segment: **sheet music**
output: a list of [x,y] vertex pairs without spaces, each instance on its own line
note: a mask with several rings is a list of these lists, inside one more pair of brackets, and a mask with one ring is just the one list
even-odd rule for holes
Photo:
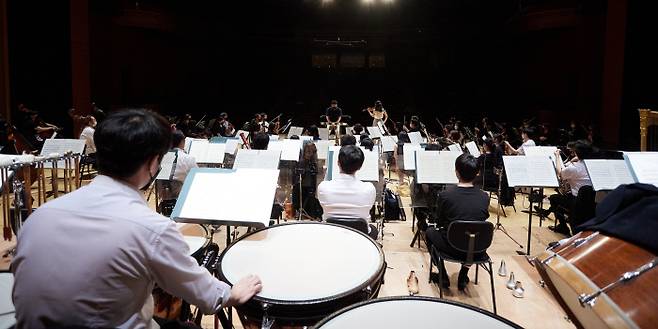
[[321,140],[328,140],[329,138],[329,129],[327,128],[318,128],[319,136]]
[[608,190],[613,190],[623,184],[633,184],[635,181],[625,160],[606,160],[595,159],[591,160],[583,160],[595,191]]
[[236,169],[277,169],[278,167],[281,152],[277,150],[262,150],[240,149],[237,153],[233,168]]
[[172,216],[176,221],[190,223],[263,227],[269,224],[276,187],[280,170],[246,169],[229,170],[222,169],[194,168],[190,172],[185,182]]
[[270,142],[274,141],[278,141],[279,140],[279,136],[277,135],[270,135],[269,138]]
[[[356,172],[355,177],[362,181],[379,182],[379,156],[377,148],[372,151],[368,150],[363,147],[360,147],[364,154],[364,162],[361,168]],[[332,153],[331,157],[332,159],[330,166],[331,166],[331,175],[328,180],[332,179],[340,173],[340,169],[338,165],[338,155],[341,147],[337,147],[333,147],[328,151]]]
[[452,144],[447,147],[449,151],[456,152],[464,153],[460,145],[455,143],[456,144]]
[[383,121],[377,121],[377,126],[382,135],[386,135],[386,131]]
[[326,160],[328,154],[330,144],[331,145],[333,145],[333,141],[324,140],[320,140],[318,141],[313,141],[315,142],[317,151],[318,159]]
[[158,180],[169,180],[173,173],[172,174],[173,167],[173,163],[176,157],[176,152],[174,151],[169,151],[169,152],[165,154],[161,162],[161,169],[156,178]]
[[303,127],[290,126],[287,136],[287,138],[289,138],[294,135],[301,136],[303,133]]
[[408,135],[410,140],[412,144],[416,144],[418,145],[424,142],[424,140],[420,132],[409,132]]
[[190,147],[189,155],[193,156],[197,163],[212,164],[216,164],[223,163],[226,146],[226,144],[220,143],[213,143],[197,141],[193,141]]
[[503,156],[504,166],[508,181],[509,187],[558,187],[559,185],[557,178],[553,161],[548,156]]
[[[56,153],[62,155],[67,152],[71,151],[75,154],[83,154],[85,146],[85,141],[81,139],[46,139],[42,148],[39,154],[41,156],[47,156],[53,153]],[[65,160],[61,160],[57,162],[58,169],[63,169],[65,165]],[[44,168],[52,168],[52,162],[49,161],[44,163]]]
[[555,162],[555,154],[554,154],[557,149],[557,147],[553,146],[525,146],[524,149],[524,153],[527,157],[528,155],[533,156],[546,156],[550,157],[553,162]]
[[235,153],[239,146],[241,141],[240,138],[228,138],[225,144],[225,153],[231,154],[235,154]]
[[196,138],[186,137],[185,140],[185,145],[184,150],[187,152],[189,152],[190,148],[192,143],[196,141],[199,142],[204,142],[204,141],[208,142],[208,140],[206,139],[200,139]]
[[465,145],[470,154],[477,158],[478,157],[481,155],[480,151],[477,145],[474,141],[473,141],[466,143],[466,145]]
[[652,184],[658,187],[658,152],[624,152],[624,158],[628,161],[631,172],[636,182],[648,184]]
[[281,154],[280,160],[287,161],[299,161],[299,159],[302,147],[302,140],[283,139]]
[[353,133],[352,126],[346,126],[345,129],[345,134],[348,135],[353,135]]
[[395,148],[397,142],[395,136],[384,136],[381,138],[382,150],[384,152],[392,152],[396,149]]
[[455,173],[455,160],[462,154],[458,152],[446,151],[431,151],[419,150],[415,152],[416,156],[416,183],[439,184],[458,184],[458,179]]
[[373,138],[380,138],[383,136],[379,128],[380,127],[375,126],[373,127],[366,127],[367,130],[370,137]]
[[416,169],[415,164],[416,166],[415,156],[415,152],[423,149],[421,147],[419,144],[404,143],[406,144],[403,144],[403,154],[404,170],[414,170]]

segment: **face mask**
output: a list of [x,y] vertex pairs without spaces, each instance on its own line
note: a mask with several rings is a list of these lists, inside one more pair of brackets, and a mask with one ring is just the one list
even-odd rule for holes
[[150,185],[154,182],[162,168],[160,164],[159,163],[158,169],[155,174],[156,175],[151,174],[150,169],[149,172],[150,178],[148,183],[139,190],[146,191],[147,191]]

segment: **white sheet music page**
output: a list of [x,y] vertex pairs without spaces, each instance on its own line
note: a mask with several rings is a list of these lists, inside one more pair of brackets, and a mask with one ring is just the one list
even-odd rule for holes
[[383,136],[381,139],[382,147],[382,151],[385,152],[393,152],[395,149],[396,144],[396,140],[393,138],[396,136]]
[[474,141],[472,141],[465,144],[465,145],[470,154],[477,158],[478,157],[481,155],[480,151],[477,145]]
[[287,136],[287,138],[289,138],[294,135],[301,136],[303,133],[303,127],[290,126]]
[[507,175],[509,186],[514,187],[558,187],[558,182],[554,164],[548,156],[504,156],[503,158],[505,171]]
[[[81,139],[46,139],[39,155],[42,156],[48,156],[53,153],[56,153],[62,155],[67,152],[71,151],[75,154],[83,154],[85,146],[85,141]],[[57,162],[58,169],[63,169],[65,164],[63,160]],[[52,162],[48,161],[49,162],[44,163],[44,168],[52,168]]]
[[455,173],[455,160],[463,153],[448,151],[432,151],[418,150],[416,153],[416,175],[417,183],[438,184],[458,184],[458,179]]
[[525,145],[524,150],[526,156],[546,156],[550,157],[553,162],[555,162],[555,154],[554,154],[557,149],[557,147],[553,146],[526,146]]
[[300,154],[302,146],[302,140],[284,139],[282,145],[281,155],[280,159],[286,161],[299,161]]
[[329,129],[327,128],[318,128],[318,130],[319,136],[321,140],[328,140],[329,138]]
[[380,127],[374,126],[372,127],[366,127],[369,135],[372,138],[381,138],[382,136],[382,134],[379,128]]
[[409,131],[408,136],[411,142],[411,144],[414,144],[418,145],[424,142],[424,140],[421,134],[422,133],[415,131],[417,132],[410,132]]
[[162,160],[161,163],[161,169],[156,178],[158,180],[169,180],[172,175],[173,165],[173,163],[176,157],[176,152],[174,151],[170,151],[164,155]]
[[326,160],[328,155],[329,145],[333,145],[334,141],[323,140],[319,140],[317,141],[313,141],[315,142],[317,151],[318,159]]
[[628,163],[636,182],[640,183],[651,184],[658,187],[658,152],[625,152],[624,156]]
[[[364,154],[364,162],[360,170],[357,171],[355,175],[356,178],[363,181],[379,182],[379,158],[378,149],[373,149],[373,151],[368,150],[363,147],[360,147]],[[333,146],[330,151],[333,153],[331,169],[332,169],[331,175],[332,179],[340,173],[340,169],[338,165],[338,157],[340,150],[340,146]]]
[[277,169],[278,167],[281,152],[277,150],[262,150],[240,149],[237,153],[233,168],[236,169]]
[[402,147],[403,147],[403,154],[404,170],[414,170],[416,169],[415,152],[422,149],[420,145],[416,144],[409,143],[405,143]]
[[240,145],[240,139],[238,138],[230,138],[226,140],[225,147],[225,153],[231,154],[235,154],[236,150],[237,150],[239,145]]
[[[191,179],[186,180],[183,190],[187,190],[183,198],[180,198],[178,202],[183,202],[181,210],[176,219],[199,219],[210,223],[214,220],[225,223],[236,222],[251,223],[259,227],[267,226],[271,216],[271,212],[279,171],[275,170],[251,169],[239,169],[233,172],[198,172],[193,175],[189,175]],[[193,172],[199,169],[193,169]]]
[[611,160],[594,159],[590,160],[583,160],[595,191],[608,190],[613,190],[623,184],[633,184],[635,181],[625,160]]
[[189,154],[194,157],[196,162],[202,164],[216,164],[223,163],[226,144],[222,143],[209,143],[206,139],[205,142],[195,140],[192,143],[190,149]]
[[460,145],[455,143],[448,146],[448,150],[454,152],[458,152],[463,153],[463,151]]

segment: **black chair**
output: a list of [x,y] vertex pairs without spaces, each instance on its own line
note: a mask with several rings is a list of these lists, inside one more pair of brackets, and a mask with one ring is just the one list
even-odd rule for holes
[[456,255],[454,251],[444,250],[439,250],[436,246],[432,245],[430,252],[430,283],[433,264],[436,264],[439,269],[439,283],[440,297],[443,298],[443,276],[445,275],[442,271],[444,261],[463,264],[476,264],[476,275],[474,284],[478,284],[479,266],[489,273],[490,278],[493,307],[493,313],[497,313],[493,274],[493,266],[492,261],[486,251],[492,242],[494,227],[492,223],[484,221],[454,221],[449,224],[446,234],[448,244],[460,253]]
[[[369,225],[365,219],[361,218],[347,218],[331,217],[326,220],[327,223],[331,223],[352,228],[365,234],[372,238],[374,240],[378,239],[377,238],[378,231],[373,225]],[[369,231],[369,226],[371,227]]]

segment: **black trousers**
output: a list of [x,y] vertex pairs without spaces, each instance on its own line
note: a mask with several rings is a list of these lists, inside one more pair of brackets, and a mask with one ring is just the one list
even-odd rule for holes
[[566,195],[558,194],[554,194],[549,197],[550,205],[548,212],[554,212],[557,221],[559,226],[563,226],[567,224],[565,218],[566,212],[570,212],[574,205],[577,198],[571,194]]
[[[447,254],[453,258],[458,260],[462,259],[466,259],[467,255],[466,253],[456,249],[448,242],[446,231],[442,229],[437,229],[433,227],[429,227],[425,232],[426,238],[426,242],[429,250],[431,251],[431,247],[433,246],[439,251],[443,253]],[[474,254],[474,258],[478,258],[478,254]],[[464,264],[462,264],[462,268],[464,268]],[[440,263],[439,266],[443,266]]]

